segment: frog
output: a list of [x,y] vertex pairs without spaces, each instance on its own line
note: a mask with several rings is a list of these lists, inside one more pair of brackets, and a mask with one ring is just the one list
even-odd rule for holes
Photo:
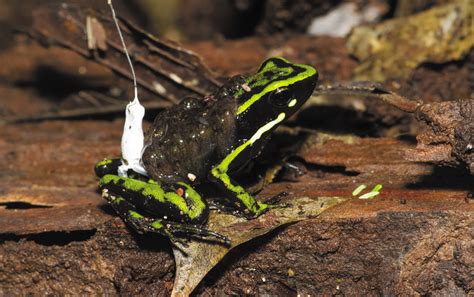
[[170,238],[172,242],[185,242],[191,238],[221,242],[227,245],[231,243],[229,238],[204,227],[209,214],[209,203],[202,195],[198,188],[205,184],[215,184],[222,195],[220,204],[231,210],[232,214],[250,219],[256,218],[273,208],[281,206],[278,199],[259,200],[231,177],[259,155],[275,129],[296,112],[312,94],[318,78],[318,71],[310,65],[292,63],[283,57],[274,57],[265,60],[254,74],[234,76],[215,92],[202,98],[187,97],[179,103],[159,113],[145,134],[141,162],[146,171],[146,175],[129,170],[127,176],[119,175],[117,171],[123,161],[119,158],[102,160],[95,165],[96,175],[100,178],[99,185],[102,195],[123,220],[137,233],[157,233]]

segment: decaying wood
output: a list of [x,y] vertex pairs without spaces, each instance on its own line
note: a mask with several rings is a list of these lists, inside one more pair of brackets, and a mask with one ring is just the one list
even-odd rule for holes
[[[299,156],[306,161],[307,173],[294,182],[280,182],[272,184],[261,193],[260,198],[270,197],[283,190],[289,193],[289,197],[345,197],[349,201],[326,212],[318,219],[297,223],[236,249],[206,277],[196,292],[200,294],[215,294],[220,291],[229,294],[307,294],[318,292],[324,294],[370,292],[377,294],[413,294],[427,292],[451,295],[472,293],[472,259],[470,250],[474,205],[469,195],[473,179],[464,172],[406,160],[403,152],[415,146],[398,140],[332,136],[319,134],[307,139]],[[1,258],[0,273],[1,293],[70,294],[158,294],[164,296],[170,293],[174,278],[174,264],[168,240],[155,236],[136,236],[127,229],[96,191],[97,182],[92,169],[96,160],[118,154],[122,122],[87,121],[15,124],[1,130],[0,156],[10,165],[2,167],[0,202]],[[372,200],[360,200],[350,194],[361,183],[370,185],[378,183],[384,185],[380,195]]]
[[431,129],[417,136],[418,145],[417,149],[409,152],[410,157],[414,160],[428,162],[433,162],[450,165],[465,164],[473,176],[474,174],[474,100],[458,100],[428,104],[423,105],[418,109],[417,114],[418,119],[427,123]]
[[444,165],[458,166],[460,164],[465,165],[474,176],[474,100],[457,100],[424,104],[420,101],[415,101],[385,89],[379,85],[371,84],[365,85],[341,86],[343,85],[331,86],[318,86],[315,91],[314,96],[325,95],[343,95],[351,97],[375,98],[384,102],[405,112],[411,113],[415,113],[417,120],[424,122],[429,126],[428,131],[424,132],[417,136],[418,145],[416,150],[407,151],[407,157],[414,161],[433,162]]

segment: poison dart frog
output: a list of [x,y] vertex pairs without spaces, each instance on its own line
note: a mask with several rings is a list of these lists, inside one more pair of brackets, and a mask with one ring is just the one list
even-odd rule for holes
[[255,74],[247,76],[237,76],[232,78],[216,92],[201,99],[193,98],[184,99],[178,104],[158,114],[145,136],[141,162],[147,172],[148,177],[133,172],[127,177],[118,176],[117,169],[121,163],[121,159],[108,159],[98,162],[95,167],[95,172],[100,178],[99,186],[103,196],[130,227],[139,233],[153,232],[165,235],[175,242],[188,238],[196,238],[219,241],[229,244],[230,240],[226,237],[203,227],[209,212],[208,204],[196,189],[198,185],[209,182],[217,184],[223,192],[223,203],[231,207],[235,213],[250,219],[259,216],[279,204],[260,202],[229,176],[247,164],[252,159],[259,155],[274,130],[299,109],[311,95],[316,85],[318,74],[315,68],[302,64],[294,64],[283,58],[267,59]]

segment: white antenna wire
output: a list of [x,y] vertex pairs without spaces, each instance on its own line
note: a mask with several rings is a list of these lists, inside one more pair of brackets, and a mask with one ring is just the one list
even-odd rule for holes
[[108,0],[108,4],[110,7],[112,14],[113,19],[117,28],[118,33],[124,50],[132,73],[133,78],[134,90],[134,100],[138,100],[138,93],[137,82],[135,73],[133,65],[129,54],[120,28],[118,22],[112,2],[112,0]]
[[147,176],[147,172],[142,163],[141,159],[144,147],[144,135],[142,127],[143,118],[145,113],[145,108],[140,103],[138,98],[137,83],[136,77],[133,65],[122,35],[115,12],[112,4],[112,0],[108,0],[108,1],[116,27],[132,73],[134,85],[134,91],[135,95],[133,101],[127,104],[125,111],[125,122],[121,142],[122,164],[118,169],[118,175],[121,176],[127,177],[129,169],[141,174]]

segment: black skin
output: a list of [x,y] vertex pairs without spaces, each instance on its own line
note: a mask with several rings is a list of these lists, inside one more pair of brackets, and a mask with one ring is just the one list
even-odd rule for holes
[[143,163],[150,177],[163,182],[173,184],[180,181],[189,181],[187,173],[192,173],[197,177],[193,184],[198,184],[208,180],[208,173],[213,166],[225,157],[233,146],[237,135],[235,113],[238,103],[230,96],[225,96],[216,100],[212,98],[206,101],[195,98],[186,98],[181,103],[162,112],[156,117],[152,126],[145,136],[145,148],[142,158]]

